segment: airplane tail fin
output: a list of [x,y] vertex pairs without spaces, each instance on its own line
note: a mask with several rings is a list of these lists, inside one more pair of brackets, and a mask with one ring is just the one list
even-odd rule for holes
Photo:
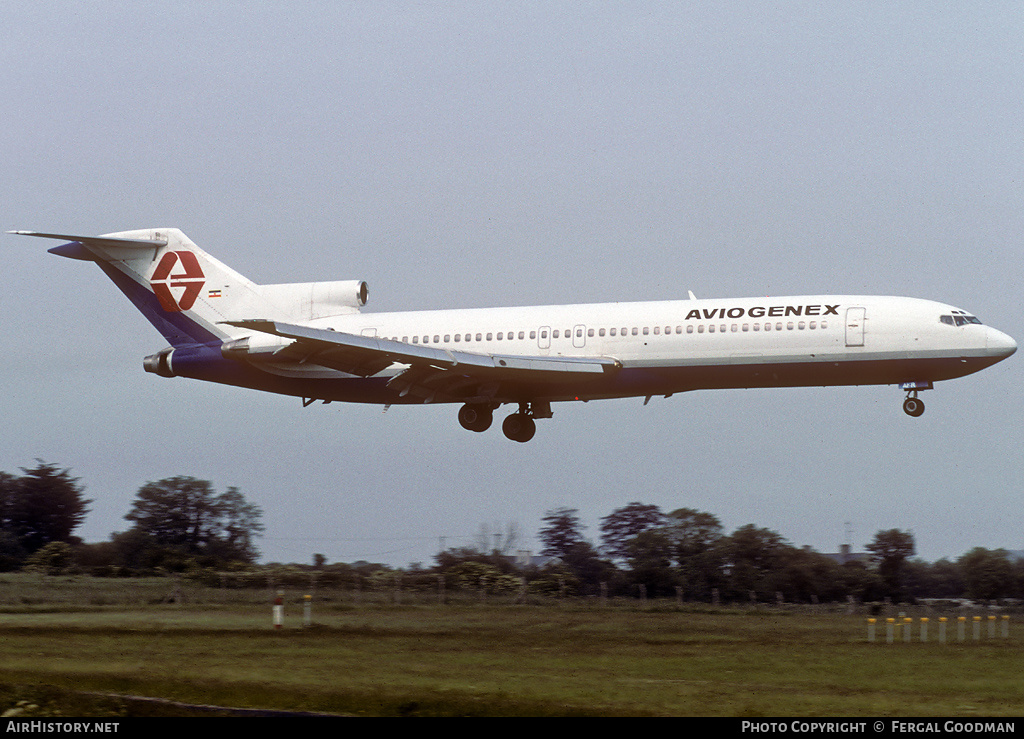
[[365,303],[367,292],[365,283],[358,281],[305,283],[290,285],[258,285],[202,250],[177,228],[129,230],[95,237],[20,231],[13,233],[68,241],[48,251],[61,256],[95,262],[168,341],[173,346],[218,343],[252,333],[224,322],[273,318],[301,321],[356,311]]

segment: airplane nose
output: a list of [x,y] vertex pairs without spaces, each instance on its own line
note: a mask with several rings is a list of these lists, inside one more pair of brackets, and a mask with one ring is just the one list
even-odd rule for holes
[[993,328],[987,327],[987,353],[991,356],[996,356],[1002,358],[1008,357],[1016,351],[1017,345],[1014,339],[1008,335]]

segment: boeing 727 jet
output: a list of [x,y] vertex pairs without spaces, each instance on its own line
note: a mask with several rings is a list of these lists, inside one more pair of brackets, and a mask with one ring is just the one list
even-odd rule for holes
[[901,297],[819,295],[765,298],[689,300],[378,313],[361,313],[368,297],[367,284],[359,280],[265,285],[255,284],[203,251],[177,229],[144,229],[89,237],[16,230],[12,233],[65,241],[48,251],[61,256],[95,262],[171,345],[143,359],[144,369],[163,377],[186,377],[300,397],[304,403],[341,401],[382,404],[460,403],[459,423],[477,433],[490,428],[494,411],[506,403],[518,407],[501,424],[507,438],[524,443],[535,435],[535,420],[552,417],[552,403],[630,397],[650,398],[699,389],[896,384],[906,393],[903,410],[915,418],[925,411],[918,394],[937,382],[970,375],[1014,354],[1016,341],[964,310],[931,300]]

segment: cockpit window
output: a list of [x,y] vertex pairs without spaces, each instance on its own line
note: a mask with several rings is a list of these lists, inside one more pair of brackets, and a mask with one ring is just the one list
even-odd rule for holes
[[940,321],[945,324],[952,326],[964,326],[968,324],[973,324],[982,325],[982,323],[977,317],[960,312],[950,315],[943,315],[940,317]]

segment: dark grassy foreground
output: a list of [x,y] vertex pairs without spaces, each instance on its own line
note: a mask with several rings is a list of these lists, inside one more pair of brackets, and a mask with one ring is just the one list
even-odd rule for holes
[[459,604],[316,603],[312,628],[301,628],[301,606],[291,605],[284,630],[270,627],[270,607],[263,603],[75,605],[71,603],[14,603],[0,599],[0,712],[19,704],[25,715],[181,715],[203,711],[90,695],[86,692],[160,697],[183,703],[355,715],[464,715],[983,716],[1024,714],[1024,689],[1019,677],[1022,652],[1018,629],[1012,624],[1009,638],[957,644],[951,627],[951,643],[886,643],[866,643],[866,616],[769,609],[719,609],[566,602],[541,605]]

